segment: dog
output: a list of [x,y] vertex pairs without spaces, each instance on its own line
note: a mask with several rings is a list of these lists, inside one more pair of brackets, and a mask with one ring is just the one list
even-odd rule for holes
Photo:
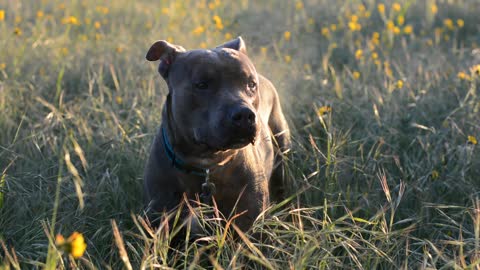
[[163,40],[157,41],[151,46],[146,55],[148,61],[160,61],[158,71],[168,85],[168,94],[162,110],[162,122],[152,145],[150,155],[145,168],[144,179],[145,196],[149,211],[159,213],[175,209],[185,197],[192,201],[199,196],[210,204],[212,196],[219,211],[225,216],[235,213],[245,212],[235,220],[235,224],[244,231],[248,230],[260,213],[266,209],[271,202],[284,200],[286,183],[284,160],[291,144],[289,128],[281,107],[277,91],[270,81],[258,73],[248,56],[243,38],[239,37],[213,49],[186,50],[182,47]]

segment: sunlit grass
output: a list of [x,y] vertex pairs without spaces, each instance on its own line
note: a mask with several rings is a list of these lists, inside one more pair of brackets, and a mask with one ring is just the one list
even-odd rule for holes
[[[165,1],[153,4],[149,1],[114,1],[101,4],[89,0],[75,1],[38,1],[26,4],[15,1],[0,2],[0,186],[0,269],[68,269],[77,267],[83,269],[197,268],[274,269],[333,268],[376,269],[474,268],[479,266],[480,212],[479,191],[480,159],[478,144],[480,136],[480,102],[478,91],[480,76],[479,22],[480,4],[473,0],[447,1],[247,1]],[[246,40],[248,54],[260,72],[272,80],[278,89],[293,132],[294,146],[289,156],[288,171],[293,182],[292,197],[281,205],[274,205],[258,218],[250,232],[240,232],[232,222],[236,217],[222,217],[210,208],[191,209],[192,214],[200,216],[206,231],[200,239],[173,250],[169,244],[178,227],[170,228],[165,221],[154,231],[142,213],[142,171],[151,141],[160,122],[161,106],[167,90],[154,65],[144,60],[146,51],[153,41],[163,39],[188,49],[213,47],[239,35]],[[54,238],[58,235],[77,235],[63,242]]]

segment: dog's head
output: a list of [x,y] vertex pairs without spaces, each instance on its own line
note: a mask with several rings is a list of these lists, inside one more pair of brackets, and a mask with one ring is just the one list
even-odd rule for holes
[[254,66],[247,56],[245,44],[241,37],[239,37],[213,49],[186,51],[183,47],[171,44],[163,40],[155,42],[148,51],[146,59],[150,61],[161,61],[158,70],[167,83],[171,97],[171,117],[184,137],[191,139],[193,143],[206,146],[212,150],[238,149],[254,142],[259,129],[257,111],[259,103],[259,95],[258,91],[259,79]]

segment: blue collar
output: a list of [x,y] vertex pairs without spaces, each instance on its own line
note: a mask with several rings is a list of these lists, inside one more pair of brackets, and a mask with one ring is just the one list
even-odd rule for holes
[[182,160],[176,156],[172,146],[171,145],[168,140],[168,138],[164,127],[162,127],[162,137],[165,151],[168,157],[172,163],[172,166],[182,172],[189,174],[206,177],[207,175],[207,170],[189,165],[187,164]]

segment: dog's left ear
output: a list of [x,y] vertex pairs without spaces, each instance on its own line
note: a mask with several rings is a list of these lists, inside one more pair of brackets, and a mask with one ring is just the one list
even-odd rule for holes
[[240,36],[235,39],[227,42],[223,44],[216,47],[217,48],[228,48],[236,50],[241,52],[245,54],[247,54],[246,46],[244,41],[241,36]]

